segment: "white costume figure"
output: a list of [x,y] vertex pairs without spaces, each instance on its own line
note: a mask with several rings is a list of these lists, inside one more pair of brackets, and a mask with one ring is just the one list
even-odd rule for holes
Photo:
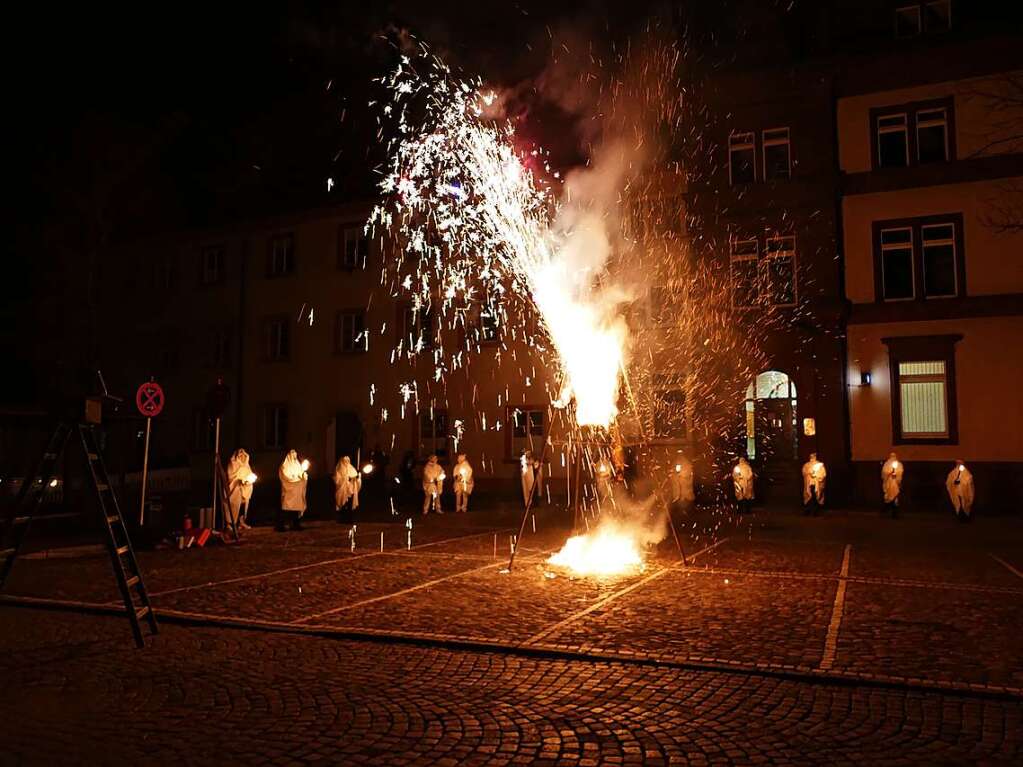
[[671,503],[686,506],[691,505],[695,500],[693,467],[690,461],[683,456],[679,456],[670,473],[671,497]]
[[306,490],[308,479],[307,471],[309,464],[306,460],[299,462],[296,451],[291,449],[284,459],[279,469],[279,476],[281,484],[281,515],[278,519],[277,527],[279,531],[284,529],[283,518],[285,514],[292,515],[292,529],[301,529],[300,519],[306,509]]
[[974,499],[974,484],[972,474],[961,461],[957,461],[955,466],[949,473],[946,480],[946,488],[956,514],[960,521],[968,521],[971,516]]
[[748,512],[751,508],[754,497],[754,476],[752,468],[745,457],[740,457],[732,472],[732,477],[734,492],[741,512]]
[[542,488],[542,477],[540,473],[540,464],[538,460],[534,458],[530,451],[525,451],[520,459],[521,477],[521,482],[524,504],[529,503],[530,495],[533,491],[534,482],[538,484],[532,502],[532,506],[539,505]]
[[595,468],[595,473],[596,487],[598,500],[602,503],[612,499],[612,484],[615,477],[615,470],[613,464],[606,459],[602,458],[597,464]]
[[454,485],[456,500],[456,512],[467,512],[469,498],[472,493],[474,488],[473,469],[470,463],[468,462],[465,454],[459,454],[457,457],[457,462],[454,468]]
[[336,466],[334,474],[335,490],[335,502],[336,510],[340,511],[351,501],[351,511],[359,509],[359,494],[362,482],[361,475],[351,462],[348,455],[341,458]]
[[812,514],[824,503],[825,498],[826,468],[822,461],[818,461],[816,453],[811,453],[808,460],[802,467],[803,487],[803,503]]
[[891,508],[894,514],[898,506],[905,465],[899,461],[895,452],[891,452],[887,460],[883,465],[881,471],[882,494],[885,506]]
[[227,473],[229,503],[227,524],[231,527],[237,526],[243,529],[249,529],[246,518],[256,476],[252,471],[249,462],[249,454],[243,449],[238,449],[233,454],[228,464]]
[[432,509],[442,515],[441,502],[441,497],[445,475],[436,455],[430,455],[423,469],[422,484],[424,495],[423,512],[424,516]]

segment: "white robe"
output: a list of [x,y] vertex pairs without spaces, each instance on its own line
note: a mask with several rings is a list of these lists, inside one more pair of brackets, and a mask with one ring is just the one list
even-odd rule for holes
[[695,500],[694,483],[694,474],[692,464],[687,459],[682,458],[672,467],[671,476],[671,502],[676,503],[691,503]]
[[904,471],[904,467],[903,463],[894,458],[889,458],[882,467],[881,476],[883,497],[885,503],[893,503],[899,498],[901,491],[901,487]]
[[974,500],[974,485],[972,473],[964,467],[960,470],[957,466],[947,475],[946,488],[951,501],[957,514],[962,510],[968,517],[972,512],[972,507]]
[[229,503],[230,507],[229,511],[231,522],[237,522],[242,504],[247,504],[251,498],[253,486],[248,480],[249,475],[253,473],[250,466],[248,454],[242,450],[238,450],[230,459],[226,474],[228,483]]
[[[525,460],[527,461],[520,461],[521,469],[521,483],[524,503],[528,503],[533,487],[539,476],[538,468],[533,461]],[[542,486],[536,489],[537,496],[541,492]]]
[[747,463],[741,462],[734,467],[732,474],[733,483],[735,495],[737,501],[754,500],[754,487],[752,467]]
[[474,487],[473,470],[471,464],[466,460],[456,463],[454,470],[454,487],[456,494],[472,495]]
[[818,461],[812,462],[808,461],[802,466],[803,486],[803,504],[809,503],[811,496],[811,488],[815,488],[817,501],[820,505],[824,503],[826,478],[826,469],[823,462]]
[[438,497],[442,496],[443,488],[443,469],[439,463],[433,463],[427,462],[423,468],[422,485],[425,494],[429,496],[434,494]]
[[334,472],[335,492],[335,503],[337,509],[342,509],[351,498],[352,510],[359,509],[359,494],[362,482],[360,473],[351,463],[347,457],[343,457],[338,463]]
[[293,449],[286,456],[279,469],[279,476],[281,483],[281,510],[298,512],[300,517],[306,511],[306,491],[308,476],[297,459],[296,453]]

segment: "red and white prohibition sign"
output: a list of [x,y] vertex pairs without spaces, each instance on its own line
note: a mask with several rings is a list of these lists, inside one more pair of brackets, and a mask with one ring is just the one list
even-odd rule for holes
[[150,418],[155,417],[161,413],[165,403],[164,394],[161,386],[155,382],[147,382],[139,386],[136,395],[136,404],[139,411],[143,416]]

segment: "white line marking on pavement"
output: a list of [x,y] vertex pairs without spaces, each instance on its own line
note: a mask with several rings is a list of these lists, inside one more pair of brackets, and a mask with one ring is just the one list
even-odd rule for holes
[[[220,586],[318,567],[353,561],[365,558],[376,557],[392,553],[388,551],[382,552],[376,551],[370,553],[354,555],[269,571],[217,581],[212,581],[169,589],[148,594],[151,598],[182,592],[216,586]],[[412,547],[412,551],[453,542],[492,534],[501,530],[491,530],[487,532],[455,537],[417,545]],[[117,604],[113,600],[110,604]]]
[[846,544],[841,567],[831,619],[825,640],[823,657],[818,667],[821,670],[830,670],[834,664],[837,652],[837,643],[843,616],[851,550],[851,544]]
[[[526,640],[524,644],[529,645],[537,642],[569,624],[593,612],[616,599],[627,594],[652,581],[670,572],[684,567],[683,563],[679,562],[655,572],[628,586],[594,603],[588,607],[550,626]],[[687,561],[693,561],[700,555],[713,549],[727,541],[729,538],[723,538],[715,543],[689,556]]]
[[[463,571],[431,580],[402,590],[375,597],[370,598],[294,620],[291,624],[302,624],[326,616],[335,614],[371,604],[402,596],[456,578],[507,565],[502,559],[501,561]],[[520,561],[528,561],[529,557],[522,557]]]
[[1023,578],[1023,572],[1022,572],[1008,562],[993,553],[989,553],[989,556],[1001,564],[1018,577]]

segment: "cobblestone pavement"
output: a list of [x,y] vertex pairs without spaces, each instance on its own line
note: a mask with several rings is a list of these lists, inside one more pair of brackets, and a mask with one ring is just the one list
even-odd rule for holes
[[1019,763],[1023,705],[1019,702],[801,682],[762,676],[567,659],[554,659],[222,629],[165,625],[147,650],[135,650],[111,629],[116,618],[5,609],[6,629],[0,643],[0,671],[8,689],[0,702],[1,764],[227,764],[540,764],[805,764],[864,765]]
[[[11,686],[0,711],[6,762],[66,761],[73,754],[88,762],[200,761],[304,762],[324,759],[354,763],[566,762],[791,763],[1019,763],[1023,696],[1023,523],[1007,517],[961,526],[940,515],[890,520],[864,513],[832,513],[818,519],[766,512],[747,518],[702,514],[679,524],[690,564],[682,566],[673,547],[662,543],[642,570],[614,579],[573,578],[544,566],[545,553],[559,548],[567,533],[541,515],[539,532],[525,535],[513,573],[503,571],[514,519],[491,514],[416,519],[411,551],[403,524],[359,524],[353,553],[347,526],[321,522],[300,533],[253,532],[241,546],[144,552],[139,556],[164,627],[146,651],[132,650],[124,618],[0,607],[0,674]],[[106,556],[87,552],[74,557],[33,555],[18,561],[6,593],[111,605],[118,598]],[[128,737],[117,738],[119,721],[100,712],[107,703],[126,719]],[[250,621],[250,631],[225,626],[234,619]]]

